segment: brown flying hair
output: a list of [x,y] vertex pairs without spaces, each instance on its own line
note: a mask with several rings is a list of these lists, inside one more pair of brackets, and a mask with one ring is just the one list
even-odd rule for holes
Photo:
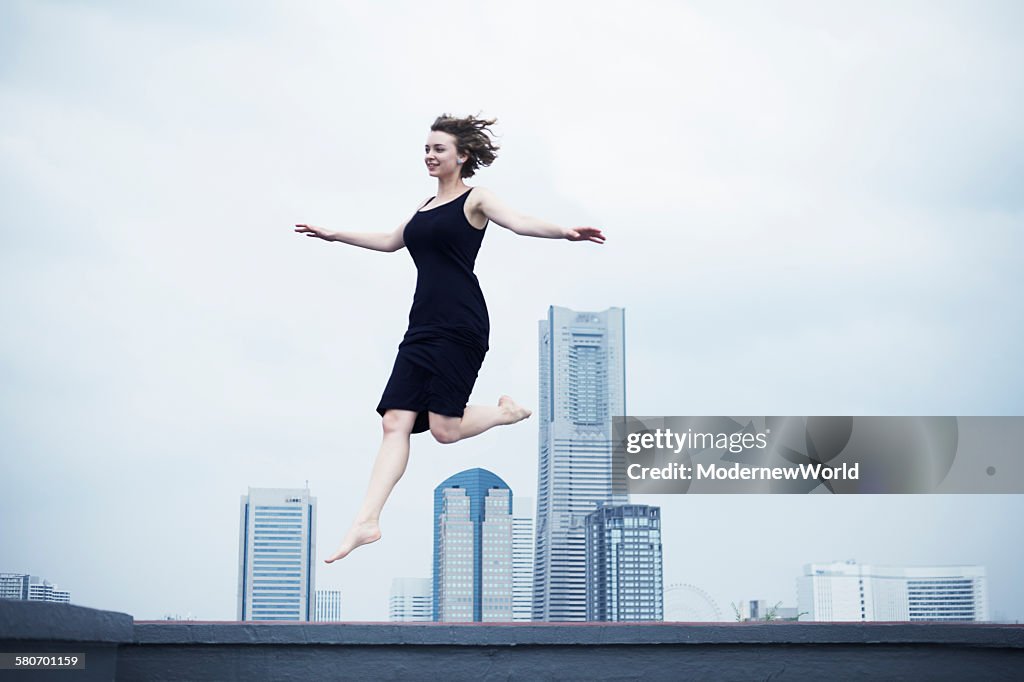
[[441,114],[432,124],[430,130],[448,133],[456,139],[456,153],[467,155],[467,160],[461,165],[461,178],[472,177],[478,168],[489,166],[495,159],[499,148],[492,140],[493,134],[489,129],[497,119],[485,119],[468,116],[464,118],[457,118],[448,114]]

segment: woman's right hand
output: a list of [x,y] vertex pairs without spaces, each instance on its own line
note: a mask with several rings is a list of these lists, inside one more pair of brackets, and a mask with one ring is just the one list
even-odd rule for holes
[[296,224],[295,232],[299,233],[303,233],[310,237],[314,237],[329,241],[333,240],[334,233],[326,228],[305,224]]

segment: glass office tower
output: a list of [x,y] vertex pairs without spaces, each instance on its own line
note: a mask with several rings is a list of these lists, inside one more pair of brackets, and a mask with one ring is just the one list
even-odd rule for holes
[[272,620],[309,621],[315,619],[315,544],[316,498],[310,496],[309,489],[249,488],[247,495],[241,496],[237,620]]
[[662,621],[664,608],[660,507],[644,505],[606,505],[587,515],[587,621]]
[[623,504],[629,501],[625,492],[612,489],[612,417],[625,415],[625,348],[624,309],[613,307],[601,312],[583,312],[552,306],[546,319],[539,322],[539,460],[533,600],[533,619],[543,621],[582,621],[586,619],[586,516],[602,504]]
[[512,513],[512,492],[503,480],[488,470],[477,468],[455,474],[434,489],[434,505],[433,619],[437,621],[460,622],[511,621],[513,600]]

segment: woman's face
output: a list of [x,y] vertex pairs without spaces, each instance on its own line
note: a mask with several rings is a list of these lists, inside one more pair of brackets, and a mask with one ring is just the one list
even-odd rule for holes
[[456,138],[450,134],[439,131],[430,131],[425,147],[425,161],[429,174],[433,177],[444,176],[459,171],[458,156],[456,150]]

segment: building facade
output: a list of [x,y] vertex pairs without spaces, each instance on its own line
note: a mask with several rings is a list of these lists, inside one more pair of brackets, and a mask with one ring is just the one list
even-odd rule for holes
[[944,621],[961,622],[983,622],[989,620],[985,567],[975,565],[906,567],[900,566],[876,566],[848,561],[805,565],[804,574],[798,580],[798,612],[801,621],[854,622]]
[[538,483],[533,594],[533,619],[541,621],[583,621],[587,618],[586,517],[601,504],[627,504],[626,491],[612,488],[612,417],[626,415],[624,309],[612,307],[602,312],[582,312],[551,306],[546,320],[539,322],[539,440]]
[[513,505],[513,607],[512,620],[517,621],[532,621],[532,599],[534,554],[535,544],[534,531],[535,497],[514,496]]
[[341,607],[342,603],[341,596],[341,592],[338,590],[317,589],[315,592],[316,601],[315,612],[315,620],[321,622],[335,622],[341,620]]
[[587,586],[587,621],[664,621],[664,598],[660,508],[646,505],[605,505],[586,516]]
[[6,599],[53,602],[58,603],[70,603],[70,593],[59,589],[47,580],[38,576],[16,573],[0,573],[0,598]]
[[393,578],[389,598],[389,620],[393,622],[429,622],[433,620],[432,595],[432,587],[430,578],[419,578],[404,577]]
[[309,495],[309,489],[250,488],[240,501],[239,569],[238,573],[237,620],[271,620],[310,621],[316,616],[315,588],[315,566],[316,498]]
[[434,490],[434,533],[433,620],[449,622],[499,622],[512,620],[512,495],[508,486],[492,472],[477,468],[461,472],[445,480]]

